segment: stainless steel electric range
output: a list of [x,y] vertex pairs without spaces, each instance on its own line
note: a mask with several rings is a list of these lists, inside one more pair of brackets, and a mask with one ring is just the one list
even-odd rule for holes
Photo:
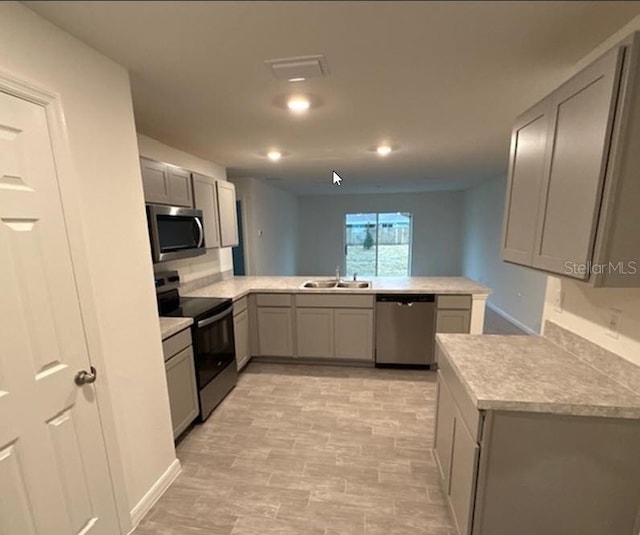
[[156,275],[155,279],[159,316],[180,317],[191,317],[194,322],[191,328],[199,403],[199,421],[205,421],[213,410],[235,386],[238,377],[235,356],[235,345],[233,329],[233,307],[231,299],[213,298],[193,298],[180,296],[178,289],[180,281],[177,271],[167,271]]

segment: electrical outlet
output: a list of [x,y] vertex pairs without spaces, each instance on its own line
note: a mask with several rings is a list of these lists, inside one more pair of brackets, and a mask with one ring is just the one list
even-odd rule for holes
[[622,312],[620,309],[611,308],[610,310],[608,324],[606,334],[612,338],[618,339],[618,336]]

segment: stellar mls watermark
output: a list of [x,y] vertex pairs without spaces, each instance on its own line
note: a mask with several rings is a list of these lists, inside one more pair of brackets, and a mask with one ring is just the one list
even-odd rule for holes
[[566,275],[596,275],[609,274],[632,275],[638,274],[637,261],[622,262],[594,263],[590,262],[584,263],[578,263],[570,261],[566,261],[564,264],[564,270]]

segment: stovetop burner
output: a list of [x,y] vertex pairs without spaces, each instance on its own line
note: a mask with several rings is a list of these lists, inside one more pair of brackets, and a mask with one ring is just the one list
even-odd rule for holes
[[227,298],[181,297],[178,292],[179,282],[179,274],[175,271],[160,273],[155,276],[155,282],[159,315],[167,317],[190,317],[196,320],[212,316],[230,307],[233,301]]
[[[186,317],[197,318],[212,315],[225,308],[231,303],[231,299],[217,298],[200,298],[190,297],[170,296],[165,297],[162,293],[158,298],[159,312],[161,316],[176,317]],[[174,290],[169,291],[174,293]]]

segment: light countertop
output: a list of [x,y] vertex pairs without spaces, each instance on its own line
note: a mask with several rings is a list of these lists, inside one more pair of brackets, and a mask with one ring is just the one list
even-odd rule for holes
[[543,337],[528,336],[437,334],[437,341],[444,355],[478,409],[553,413],[571,415],[625,418],[640,418],[640,395]]
[[374,278],[364,277],[358,280],[371,281],[371,288],[366,289],[328,288],[299,288],[305,282],[311,280],[331,280],[330,276],[323,276],[286,277],[278,276],[257,276],[235,277],[184,293],[185,296],[196,297],[213,297],[230,298],[236,300],[252,292],[285,293],[319,293],[350,294],[414,293],[481,295],[487,295],[492,292],[489,288],[465,277],[378,277]]
[[160,317],[159,319],[161,332],[162,336],[162,341],[177,333],[191,326],[193,322],[193,318],[171,317]]

